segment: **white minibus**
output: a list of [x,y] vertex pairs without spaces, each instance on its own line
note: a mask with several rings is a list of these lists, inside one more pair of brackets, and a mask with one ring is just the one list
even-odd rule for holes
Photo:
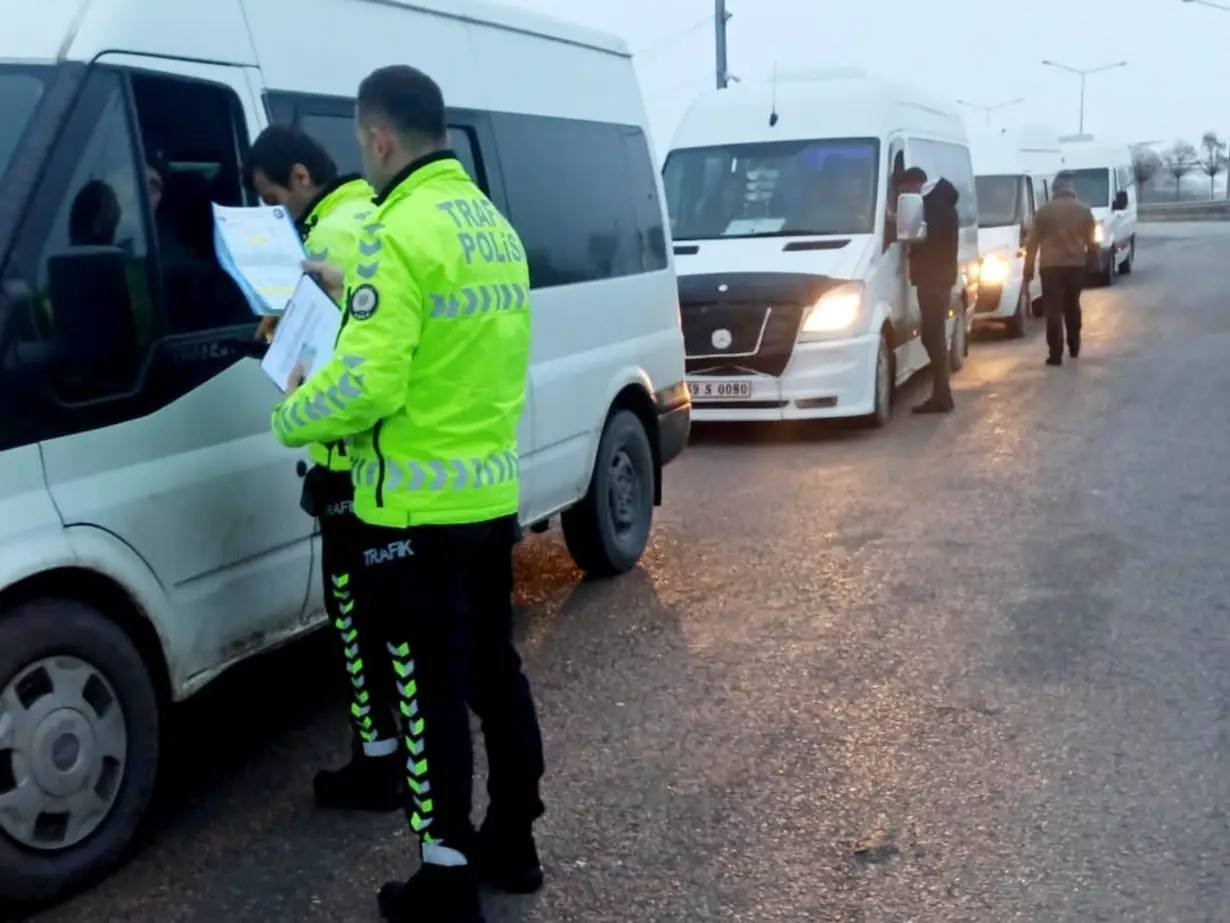
[[437,78],[449,103],[452,143],[459,159],[521,232],[532,269],[533,352],[529,399],[521,428],[522,521],[533,528],[562,513],[564,535],[582,569],[607,575],[634,567],[647,541],[664,465],[685,446],[690,409],[666,216],[631,56],[621,40],[476,0],[314,0],[308,14],[279,0],[50,0],[37,4],[7,4],[0,39],[0,902],[45,901],[97,877],[123,858],[146,811],[159,763],[160,732],[174,703],[195,692],[232,664],[311,630],[322,621],[320,561],[315,524],[298,509],[304,456],[280,448],[268,428],[279,395],[247,353],[256,321],[214,259],[209,203],[256,204],[240,177],[248,144],[271,120],[296,124],[323,143],[345,171],[358,167],[351,110],[359,81],[375,67],[408,62]]
[[677,131],[664,174],[679,280],[688,374],[696,421],[743,421],[862,417],[881,426],[889,420],[895,387],[929,364],[920,336],[918,299],[908,280],[906,245],[895,240],[895,179],[909,166],[923,167],[931,180],[948,179],[959,192],[961,278],[952,291],[950,334],[954,369],[963,363],[974,292],[971,274],[978,261],[977,200],[971,160],[961,116],[951,104],[861,74],[787,76],[767,86],[744,85],[703,95],[689,109]]
[[1097,278],[1102,285],[1112,285],[1119,274],[1131,274],[1135,264],[1138,209],[1138,197],[1131,151],[1126,145],[1100,143],[1089,137],[1063,144],[1063,177],[1071,182],[1079,199],[1091,208],[1097,221],[1097,239],[1102,252]]

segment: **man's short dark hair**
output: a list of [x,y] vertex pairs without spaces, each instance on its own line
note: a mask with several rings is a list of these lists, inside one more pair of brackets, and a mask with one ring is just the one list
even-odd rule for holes
[[297,163],[306,168],[311,177],[313,184],[319,187],[327,186],[337,178],[337,167],[333,160],[321,145],[308,135],[296,128],[283,125],[276,125],[268,128],[257,138],[249,153],[245,167],[247,179],[250,185],[254,172],[258,169],[270,182],[283,187],[289,187],[292,169]]
[[915,182],[925,184],[928,180],[928,175],[921,167],[911,167],[904,172],[901,177],[901,182]]
[[399,135],[419,138],[434,142],[444,142],[448,136],[445,105],[441,89],[431,77],[413,67],[402,65],[382,68],[375,71],[362,81],[358,93],[358,109],[361,117],[375,115],[385,118]]

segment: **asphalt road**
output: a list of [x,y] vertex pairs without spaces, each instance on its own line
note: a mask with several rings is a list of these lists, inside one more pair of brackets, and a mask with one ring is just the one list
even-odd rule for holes
[[[550,884],[533,900],[490,897],[491,921],[1078,921],[1230,921],[1230,509],[1230,225],[1146,227],[1134,277],[1086,296],[1086,355],[1058,370],[1045,369],[1040,329],[1026,342],[982,337],[956,383],[958,412],[947,419],[898,417],[881,433],[838,426],[704,430],[668,476],[667,498],[644,569],[612,583],[580,584],[555,534],[532,539],[521,552],[521,631],[548,741],[550,813],[539,831]],[[40,923],[374,921],[373,892],[384,879],[408,873],[409,839],[400,820],[316,813],[309,798],[312,771],[345,755],[346,731],[327,637],[230,676],[184,712],[154,833],[131,865],[94,891],[38,918]],[[906,390],[902,406],[920,397],[925,382]]]

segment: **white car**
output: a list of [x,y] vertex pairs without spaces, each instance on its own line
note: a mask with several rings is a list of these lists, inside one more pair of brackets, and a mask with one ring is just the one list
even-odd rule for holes
[[1135,264],[1138,214],[1138,195],[1130,148],[1125,145],[1104,144],[1088,139],[1068,142],[1063,145],[1064,166],[1061,176],[1071,182],[1079,199],[1092,209],[1097,225],[1097,239],[1102,251],[1098,280],[1102,285],[1112,285],[1117,275],[1132,273]]
[[347,167],[356,165],[352,100],[362,77],[379,65],[410,61],[440,80],[450,106],[450,133],[458,157],[520,231],[532,270],[533,347],[529,398],[520,431],[523,523],[534,527],[561,513],[567,542],[583,569],[603,575],[634,567],[648,539],[663,466],[682,451],[690,425],[676,287],[662,198],[630,53],[617,38],[471,0],[419,0],[412,4],[316,0],[305,17],[277,0],[85,0],[79,3],[7,4],[0,41],[0,494],[0,902],[52,899],[106,871],[122,858],[144,816],[158,768],[160,729],[170,703],[187,697],[238,661],[302,634],[322,623],[320,560],[315,523],[298,509],[304,456],[279,447],[268,427],[279,396],[248,353],[256,318],[214,260],[209,204],[256,204],[240,177],[247,144],[273,119],[299,124]]

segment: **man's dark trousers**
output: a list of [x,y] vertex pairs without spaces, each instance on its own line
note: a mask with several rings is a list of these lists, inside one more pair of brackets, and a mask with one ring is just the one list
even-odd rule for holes
[[1062,360],[1066,326],[1067,344],[1073,356],[1079,355],[1081,340],[1082,314],[1080,302],[1086,271],[1083,267],[1042,268],[1041,273],[1047,328],[1047,338],[1051,360]]
[[362,525],[364,597],[379,614],[397,685],[406,761],[407,813],[412,830],[427,844],[439,844],[472,856],[475,845],[471,819],[473,760],[468,704],[481,720],[489,768],[489,820],[504,829],[527,831],[544,810],[538,790],[543,768],[542,741],[533,698],[512,638],[513,549],[519,532],[515,516],[467,525],[390,528]]
[[950,407],[953,403],[950,385],[951,368],[946,324],[951,304],[951,290],[919,287],[917,291],[921,317],[921,339],[929,357],[933,376],[932,402]]

